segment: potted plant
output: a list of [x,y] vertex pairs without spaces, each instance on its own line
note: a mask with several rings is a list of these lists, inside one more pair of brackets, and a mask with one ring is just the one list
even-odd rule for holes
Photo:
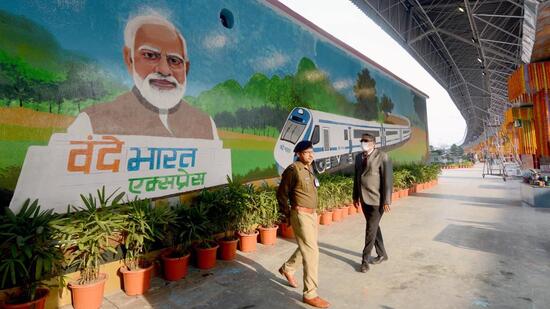
[[2,257],[0,261],[0,267],[1,289],[13,287],[19,287],[16,293],[10,294],[3,308],[9,309],[14,308],[33,308],[40,309],[44,308],[49,291],[45,282],[53,278],[58,277],[58,286],[63,286],[62,268],[63,254],[53,235],[54,231],[50,224],[56,217],[52,210],[41,211],[37,199],[32,202],[27,198],[18,214],[14,214],[9,208],[5,208],[5,214],[0,217],[0,236],[2,240],[0,244],[0,253]]
[[243,185],[243,193],[242,195],[244,203],[242,205],[243,209],[237,223],[237,227],[239,238],[239,242],[240,244],[239,249],[244,252],[251,252],[256,250],[256,246],[258,233],[256,229],[259,223],[259,208],[257,200],[254,195],[254,189],[252,185]]
[[81,195],[83,207],[70,206],[66,216],[56,221],[53,225],[57,230],[61,247],[68,261],[67,267],[77,269],[81,274],[76,281],[68,283],[72,294],[73,307],[77,309],[86,308],[99,308],[102,304],[105,282],[108,276],[104,273],[100,273],[100,264],[104,261],[105,253],[111,252],[113,255],[117,253],[113,239],[115,235],[123,230],[124,215],[120,213],[118,206],[125,194],[123,192],[116,194],[118,190],[107,196],[104,187],[97,191],[97,197],[91,194],[87,196]]
[[324,181],[320,187],[319,186],[318,193],[318,211],[321,215],[320,222],[321,225],[330,225],[332,222],[332,218],[333,214],[329,207],[330,207],[330,192],[329,187],[325,185]]
[[163,263],[163,270],[164,278],[169,281],[176,281],[185,277],[188,272],[190,253],[189,249],[192,241],[192,235],[189,235],[190,229],[182,229],[182,226],[188,227],[191,219],[189,211],[190,207],[185,204],[178,204],[173,208],[169,208],[170,215],[167,219],[165,234],[163,241],[168,247],[160,256]]
[[126,203],[125,212],[126,217],[122,227],[124,261],[124,265],[119,269],[123,276],[124,290],[128,296],[144,294],[149,289],[153,264],[143,258],[147,252],[149,247],[148,243],[152,242],[154,238],[153,230],[149,224],[149,214],[150,200],[138,200],[137,198]]
[[351,198],[350,197],[347,193],[345,187],[346,183],[345,182],[345,177],[341,176],[339,177],[338,177],[336,185],[337,185],[337,195],[338,203],[342,212],[342,217],[345,218],[349,215],[349,211],[348,198]]
[[209,212],[212,206],[204,201],[200,201],[200,202],[188,208],[188,220],[180,222],[181,234],[181,239],[186,239],[190,242],[193,242],[197,260],[197,267],[200,269],[210,269],[216,266],[216,257],[219,246],[214,240],[212,233],[214,226],[209,217],[210,216]]
[[275,190],[267,185],[263,185],[260,189],[256,191],[255,196],[259,205],[259,220],[260,240],[263,245],[275,245],[278,226],[277,223],[280,219],[280,215]]
[[238,238],[235,234],[237,227],[238,221],[245,207],[244,195],[247,189],[239,182],[231,180],[228,176],[228,185],[218,190],[206,191],[202,191],[200,199],[214,206],[211,208],[213,215],[212,221],[215,222],[223,233],[223,237],[217,240],[220,246],[218,254],[222,260],[233,260],[236,256]]

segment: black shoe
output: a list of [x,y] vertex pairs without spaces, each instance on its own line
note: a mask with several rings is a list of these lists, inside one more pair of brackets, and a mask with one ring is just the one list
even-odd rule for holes
[[363,262],[361,265],[360,270],[360,272],[365,273],[371,268],[369,267],[368,263]]
[[373,259],[369,261],[369,263],[374,264],[379,264],[383,262],[384,261],[388,260],[388,256],[386,255],[384,256],[378,256]]

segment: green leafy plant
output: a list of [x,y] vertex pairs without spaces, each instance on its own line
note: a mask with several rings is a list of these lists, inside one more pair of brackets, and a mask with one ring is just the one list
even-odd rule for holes
[[148,211],[150,204],[150,200],[138,200],[136,197],[134,200],[128,201],[123,209],[126,217],[122,225],[123,248],[125,265],[130,271],[138,270],[143,262],[143,256],[146,251],[146,244],[154,240],[153,230],[149,224]]
[[72,268],[76,268],[80,273],[79,284],[87,284],[95,282],[99,279],[99,266],[104,260],[104,253],[109,252],[113,254],[117,253],[115,249],[115,241],[124,228],[123,223],[126,217],[120,211],[118,207],[125,194],[123,191],[117,194],[117,190],[109,195],[105,194],[105,186],[101,190],[97,190],[96,197],[91,194],[87,196],[81,195],[83,207],[70,206],[69,211],[65,217],[57,220],[52,224],[57,231],[61,246],[68,260],[67,267]]
[[154,206],[149,199],[139,200],[136,198],[122,207],[126,216],[126,219],[123,224],[123,245],[125,260],[125,264],[129,270],[138,270],[145,262],[144,257],[157,242],[163,242],[168,232],[168,227],[176,223],[176,215],[172,208],[163,206]]
[[243,199],[244,203],[239,203],[239,207],[242,207],[241,215],[237,221],[237,230],[242,233],[246,234],[250,234],[254,233],[256,229],[260,222],[260,215],[259,217],[260,207],[259,201],[254,195],[255,193],[252,185],[242,185],[242,189],[241,196]]
[[279,206],[277,201],[275,188],[270,187],[265,184],[256,191],[253,197],[256,201],[258,205],[259,215],[259,224],[266,228],[270,228],[275,227],[276,223],[282,218],[279,212]]
[[195,242],[199,247],[206,248],[213,246],[213,233],[212,233],[214,226],[209,217],[209,213],[211,205],[203,201],[201,201],[191,206],[185,204],[181,204],[176,207],[177,221],[178,223],[175,249],[177,253],[177,256],[183,256],[189,252],[189,247]]
[[219,227],[220,231],[224,232],[224,240],[232,240],[236,239],[234,232],[238,229],[238,224],[240,219],[243,215],[247,208],[246,201],[249,192],[246,186],[239,182],[227,177],[228,184],[222,188],[215,190],[203,190],[199,197],[199,201],[213,205],[210,209],[211,219]]
[[54,231],[50,224],[57,217],[52,210],[41,211],[37,199],[32,202],[27,198],[18,214],[14,214],[9,208],[5,208],[5,215],[0,218],[0,236],[2,240],[0,244],[0,252],[1,256],[0,267],[1,288],[7,288],[17,286],[21,286],[21,293],[8,302],[13,303],[23,303],[35,300],[37,296],[37,288],[49,286],[44,282],[58,276],[58,286],[63,286],[63,276],[61,276],[63,267],[63,253],[54,237]]

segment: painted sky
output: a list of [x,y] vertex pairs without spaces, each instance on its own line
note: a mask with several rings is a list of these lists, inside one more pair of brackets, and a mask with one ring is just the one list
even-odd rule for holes
[[[82,0],[66,1],[20,0],[22,1],[0,1],[0,9],[16,15],[22,15],[41,25],[51,32],[65,50],[73,51],[95,61],[129,86],[132,82],[122,62],[123,30],[128,17],[152,8],[168,16],[182,32],[187,41],[191,66],[186,95],[196,95],[227,79],[235,79],[243,86],[255,72],[262,72],[269,76],[294,74],[298,63],[303,56],[313,60],[319,68],[327,74],[334,86],[350,100],[355,101],[352,89],[357,73],[366,66],[377,81],[377,96],[387,95],[396,103],[394,112],[405,115],[413,113],[411,92],[399,83],[370,66],[347,54],[305,28],[294,23],[269,6],[258,1],[229,0],[225,1],[207,1],[197,0],[173,2],[157,0],[143,1]],[[235,23],[232,29],[224,28],[220,22],[219,13],[224,7],[234,14]]]

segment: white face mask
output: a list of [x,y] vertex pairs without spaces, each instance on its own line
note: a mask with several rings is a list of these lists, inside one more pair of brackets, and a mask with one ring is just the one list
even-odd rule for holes
[[371,144],[373,143],[361,142],[361,147],[363,151],[367,152],[371,152],[374,148],[375,147]]

